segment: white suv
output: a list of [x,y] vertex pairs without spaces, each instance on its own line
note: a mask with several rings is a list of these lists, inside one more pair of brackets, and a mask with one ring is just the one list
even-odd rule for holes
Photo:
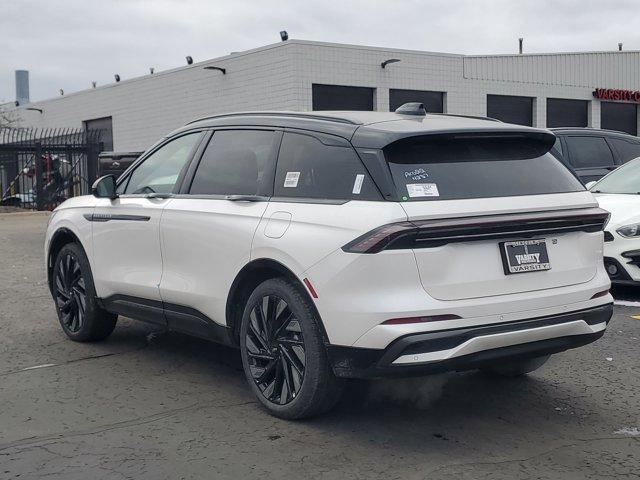
[[574,176],[548,152],[556,139],[551,132],[461,116],[426,114],[419,105],[405,105],[396,113],[358,112],[260,112],[214,116],[188,124],[155,144],[117,180],[109,175],[95,182],[92,195],[70,199],[53,212],[46,235],[46,258],[49,283],[63,330],[74,341],[96,341],[109,336],[119,314],[240,348],[246,377],[257,398],[272,414],[285,418],[302,418],[328,410],[336,403],[348,379],[478,368],[502,375],[521,375],[541,366],[550,354],[592,342],[603,334],[613,311],[609,279],[603,265],[603,228],[608,216]]

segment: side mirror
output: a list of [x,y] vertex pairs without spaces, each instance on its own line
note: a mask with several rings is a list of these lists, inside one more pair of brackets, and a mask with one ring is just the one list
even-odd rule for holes
[[97,179],[92,186],[92,194],[97,198],[108,198],[112,200],[118,197],[116,190],[116,179],[114,175],[106,175]]
[[591,181],[587,183],[586,182],[585,187],[588,191],[589,190],[598,182],[594,181]]

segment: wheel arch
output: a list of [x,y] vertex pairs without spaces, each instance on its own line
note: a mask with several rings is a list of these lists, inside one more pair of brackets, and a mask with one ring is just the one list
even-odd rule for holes
[[46,263],[47,271],[47,280],[49,288],[51,291],[52,283],[52,275],[54,262],[60,250],[66,245],[70,243],[76,243],[84,250],[82,243],[77,235],[72,230],[67,227],[61,227],[52,235],[47,254],[47,259]]
[[260,283],[272,278],[283,278],[288,280],[301,291],[314,310],[318,319],[325,344],[329,343],[327,334],[321,317],[315,304],[303,282],[285,265],[275,260],[268,258],[260,258],[252,261],[243,267],[236,276],[230,288],[226,304],[226,322],[231,331],[233,341],[239,344],[240,326],[245,305],[252,292]]

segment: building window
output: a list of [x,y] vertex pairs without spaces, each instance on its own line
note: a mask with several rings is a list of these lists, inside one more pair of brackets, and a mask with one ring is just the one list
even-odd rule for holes
[[113,134],[112,117],[105,117],[101,118],[82,121],[85,129],[85,130],[100,131],[100,141],[103,145],[102,151],[113,151]]
[[487,116],[493,118],[503,121],[503,122],[529,126],[533,126],[533,98],[520,96],[492,95],[487,95]]
[[637,135],[637,105],[631,103],[601,102],[601,129],[615,130],[628,133],[632,135]]
[[312,84],[312,107],[314,111],[325,110],[347,110],[370,111],[374,111],[374,97],[375,89],[367,87],[344,86],[336,85]]
[[390,89],[389,94],[389,99],[390,111],[395,111],[397,108],[406,103],[415,102],[423,103],[429,113],[444,113],[444,92],[432,91]]
[[554,98],[547,98],[547,127],[588,127],[588,108],[589,102],[585,100],[562,99]]

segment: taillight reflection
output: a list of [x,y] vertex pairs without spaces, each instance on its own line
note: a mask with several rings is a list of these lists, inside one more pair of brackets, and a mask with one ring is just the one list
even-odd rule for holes
[[461,317],[457,315],[451,314],[444,314],[440,315],[417,317],[396,318],[388,320],[382,323],[384,325],[392,325],[411,324],[428,322],[441,321],[460,319]]

